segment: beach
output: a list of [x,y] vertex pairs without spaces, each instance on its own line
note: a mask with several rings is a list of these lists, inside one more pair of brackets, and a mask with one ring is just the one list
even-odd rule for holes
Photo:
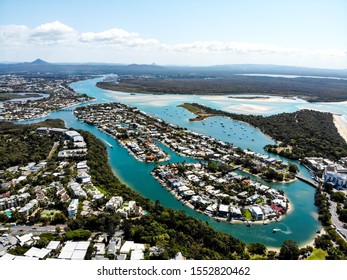
[[339,133],[344,139],[347,144],[347,122],[343,116],[337,115],[334,114],[334,123]]

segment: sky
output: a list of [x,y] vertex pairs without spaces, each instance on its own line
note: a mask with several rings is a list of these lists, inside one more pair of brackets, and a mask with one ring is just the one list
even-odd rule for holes
[[340,69],[347,69],[347,0],[129,0],[82,0],[0,0],[0,62],[15,62],[32,61],[39,58],[49,62],[86,62],[155,64],[162,65],[193,65],[250,64],[269,64]]

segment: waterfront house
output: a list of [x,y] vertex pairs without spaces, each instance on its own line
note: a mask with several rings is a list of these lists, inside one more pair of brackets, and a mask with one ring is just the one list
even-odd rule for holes
[[264,216],[264,214],[261,208],[257,206],[253,206],[251,209],[252,216],[253,216],[255,220],[263,220]]

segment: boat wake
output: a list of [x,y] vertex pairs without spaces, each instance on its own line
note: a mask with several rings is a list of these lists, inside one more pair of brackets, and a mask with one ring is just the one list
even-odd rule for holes
[[105,140],[102,141],[105,142],[109,147],[113,147],[110,143]]
[[291,234],[292,232],[289,227],[285,224],[284,223],[280,223],[279,225],[283,225],[285,228],[285,230],[284,230],[280,228],[273,229],[276,230],[276,232],[280,232],[287,235]]

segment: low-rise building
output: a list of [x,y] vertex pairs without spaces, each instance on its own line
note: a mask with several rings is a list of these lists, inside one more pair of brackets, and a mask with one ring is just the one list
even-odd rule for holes
[[73,199],[70,203],[69,207],[68,208],[68,213],[69,217],[74,216],[77,214],[79,200],[77,199]]

